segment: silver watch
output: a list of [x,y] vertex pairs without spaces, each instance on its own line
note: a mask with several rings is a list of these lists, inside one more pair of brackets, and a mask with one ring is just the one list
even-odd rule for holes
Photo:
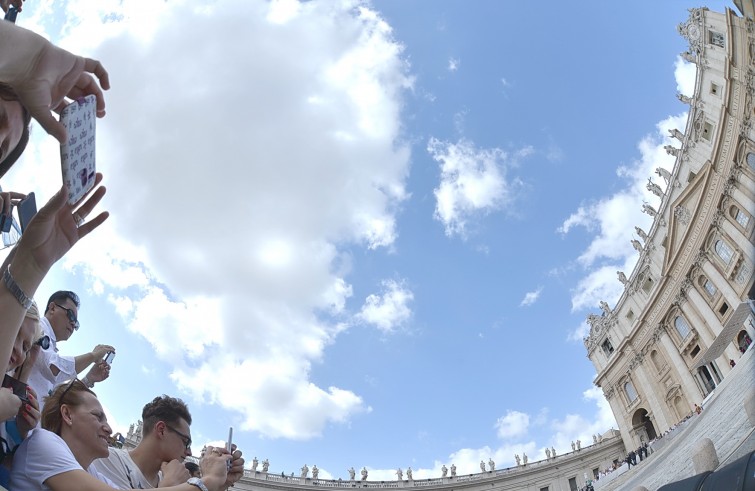
[[196,477],[192,477],[186,482],[189,484],[195,486],[201,490],[202,491],[209,491],[201,479]]

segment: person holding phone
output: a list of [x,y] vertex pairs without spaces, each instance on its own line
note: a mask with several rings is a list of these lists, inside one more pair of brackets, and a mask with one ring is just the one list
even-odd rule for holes
[[[41,428],[34,429],[16,451],[11,477],[11,488],[15,491],[37,491],[41,490],[64,491],[76,490],[105,491],[124,488],[115,484],[90,464],[97,459],[107,457],[109,450],[108,442],[112,430],[96,395],[76,378],[60,386],[49,396],[41,417]],[[223,448],[214,448],[200,462],[203,478],[193,478],[178,485],[163,488],[170,491],[219,491],[225,489],[227,460],[231,458]]]
[[58,353],[57,343],[68,340],[79,327],[78,312],[80,305],[80,300],[77,294],[71,291],[57,291],[51,295],[46,305],[45,313],[40,322],[42,326],[43,335],[49,336],[51,345],[50,349],[45,351],[38,356],[34,364],[29,366],[27,370],[29,383],[39,395],[47,396],[56,385],[75,377],[94,362],[94,367],[82,380],[90,389],[97,382],[105,380],[109,375],[110,366],[103,359],[107,353],[115,352],[115,348],[109,345],[97,345],[92,351],[75,357],[63,356]]
[[[66,254],[76,242],[100,226],[108,217],[108,212],[102,212],[92,219],[77,225],[74,213],[86,219],[105,194],[105,187],[100,187],[90,193],[80,206],[73,206],[66,203],[67,192],[66,188],[61,188],[46,205],[42,207],[0,269],[0,310],[3,314],[0,318],[0,365],[6,365],[10,359],[13,343],[19,331],[24,316],[31,305],[33,296],[43,279],[54,263]],[[102,177],[99,173],[96,178],[98,184]]]
[[[130,450],[111,448],[105,458],[95,460],[91,467],[114,483],[122,489],[149,489],[174,485],[184,482],[191,482],[192,477],[183,462],[186,457],[192,455],[191,447],[192,441],[190,428],[192,420],[188,407],[181,399],[163,395],[155,398],[144,406],[142,413],[142,438],[134,449]],[[244,460],[234,446],[230,451],[224,450],[223,454],[229,455],[227,473],[223,488],[227,487],[238,481],[243,474]],[[201,476],[205,478],[205,470],[201,469]]]

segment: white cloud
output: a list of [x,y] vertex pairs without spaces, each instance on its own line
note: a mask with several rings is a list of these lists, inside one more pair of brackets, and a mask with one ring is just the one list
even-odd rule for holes
[[[629,276],[639,257],[631,244],[631,239],[636,238],[635,225],[649,232],[653,219],[640,211],[645,200],[657,209],[660,200],[645,187],[650,176],[665,189],[665,183],[654,175],[659,166],[671,171],[675,159],[666,153],[662,146],[675,143],[670,138],[668,130],[674,128],[684,128],[686,124],[686,113],[665,119],[657,124],[655,133],[642,139],[638,145],[640,159],[617,169],[617,175],[624,180],[625,186],[611,195],[581,206],[564,221],[557,231],[565,235],[577,226],[596,233],[588,246],[577,259],[577,263],[586,271],[572,292],[572,311],[597,308],[602,299],[610,304],[618,300],[624,287],[617,279],[617,271],[623,271]],[[569,335],[570,339],[581,339],[580,334],[584,328],[580,327]]]
[[450,58],[447,67],[448,71],[453,72],[457,71],[460,65],[460,59],[454,58]]
[[684,59],[679,56],[675,63],[675,71],[674,73],[677,85],[677,89],[679,93],[690,96],[694,93],[695,82],[696,78],[696,65],[685,61]]
[[517,411],[508,410],[506,415],[501,417],[496,421],[495,426],[497,432],[497,436],[501,439],[509,439],[517,437],[526,436],[530,422],[530,418],[528,414]]
[[538,300],[543,288],[542,286],[537,289],[533,291],[526,293],[523,299],[519,305],[524,307],[529,306],[533,304]]
[[[499,148],[487,149],[477,149],[473,143],[463,139],[456,143],[450,143],[431,138],[428,143],[427,149],[430,154],[440,165],[441,174],[439,186],[434,190],[436,199],[435,218],[443,223],[447,236],[458,235],[465,237],[469,221],[477,215],[499,210],[514,199],[515,191],[521,184],[518,180],[506,181],[506,172],[507,154]],[[525,148],[519,153],[529,154]]]
[[367,297],[363,306],[357,318],[366,323],[374,325],[383,332],[392,332],[406,322],[411,316],[411,311],[409,304],[414,298],[413,293],[405,287],[404,283],[393,280],[387,280],[382,282],[383,290],[382,295],[372,294]]
[[[268,437],[312,438],[331,422],[345,422],[356,413],[370,410],[356,393],[336,387],[320,387],[309,381],[310,366],[348,325],[345,301],[352,295],[346,247],[389,248],[396,237],[395,213],[404,199],[410,149],[400,141],[402,96],[413,85],[401,49],[384,20],[361,1],[346,1],[335,4],[314,2],[224,0],[210,8],[185,2],[162,2],[146,10],[137,4],[105,0],[94,6],[70,2],[60,44],[75,52],[105,60],[114,85],[107,98],[109,115],[98,124],[98,163],[110,187],[103,206],[113,214],[107,225],[78,245],[66,259],[65,266],[86,272],[97,292],[108,298],[131,331],[148,340],[160,360],[172,366],[171,379],[197,401],[217,404],[240,414],[243,430],[257,431]],[[394,326],[408,316],[411,291],[390,288],[373,307],[379,327]],[[58,187],[53,173],[32,171],[55,159],[55,147],[47,142],[29,150],[23,173],[51,178],[39,182],[39,201]],[[41,14],[30,22],[45,27],[49,21]],[[237,391],[236,380],[245,380],[245,391]],[[201,31],[203,43],[192,42]]]

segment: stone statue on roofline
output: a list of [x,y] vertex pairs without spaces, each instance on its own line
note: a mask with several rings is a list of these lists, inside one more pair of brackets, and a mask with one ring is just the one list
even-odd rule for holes
[[600,301],[599,306],[605,316],[606,316],[610,315],[612,311],[608,303],[604,301]]
[[658,176],[662,177],[666,183],[668,185],[671,180],[671,175],[669,171],[661,167],[657,167],[655,172]]
[[352,465],[352,467],[348,469],[349,477],[350,475],[350,480],[354,480],[355,478],[356,471],[355,470]]
[[451,477],[455,477],[456,476],[456,472],[457,468],[456,468],[455,464],[452,463],[450,470],[451,472]]
[[398,468],[396,472],[395,473],[397,476],[397,480],[402,481],[403,479],[403,472],[401,468]]
[[624,272],[622,271],[617,271],[617,276],[619,281],[624,285],[628,284],[628,280]]
[[522,456],[523,464],[524,465],[526,465],[528,462],[528,458],[526,454],[527,453],[523,453],[523,458]]
[[318,479],[319,474],[319,470],[315,464],[312,469],[312,475],[313,479]]
[[256,472],[259,462],[256,456],[255,456],[252,462],[252,466],[251,468],[252,472]]
[[545,449],[546,459],[549,460],[550,460],[551,457],[551,453],[549,448],[547,446]]
[[670,145],[665,145],[664,148],[667,154],[670,155],[675,156],[675,157],[679,155],[679,149]]
[[361,473],[361,479],[362,481],[366,481],[368,476],[368,472],[365,466],[363,468],[360,473]]
[[645,231],[641,228],[635,225],[634,229],[638,236],[646,243],[648,242],[649,237]]
[[642,253],[643,251],[643,247],[639,241],[635,239],[633,239],[632,238],[631,243],[633,247],[637,252]]
[[556,451],[554,447],[551,447],[551,453],[554,459],[555,457],[556,459],[557,453],[556,455]]
[[643,202],[642,208],[642,212],[654,218],[657,216],[657,211],[652,206],[645,202]]
[[407,472],[407,478],[409,481],[413,480],[413,472],[411,468],[412,467],[408,467]]
[[676,139],[682,142],[684,138],[684,134],[679,130],[675,128],[673,129],[669,129],[668,131],[671,137]]
[[490,458],[488,464],[490,472],[495,471],[495,463],[492,458]]
[[519,455],[517,454],[515,454],[515,457],[516,465],[519,466],[521,465],[521,460]]
[[262,472],[267,473],[269,468],[269,462],[267,458],[262,462]]
[[677,97],[682,103],[689,105],[692,103],[692,99],[691,98],[680,93],[679,94],[678,92]]
[[443,477],[447,477],[448,469],[445,465],[444,463],[441,468],[442,476]]
[[305,479],[308,477],[309,469],[307,465],[305,464],[301,469],[301,473],[300,477],[304,479]]
[[648,182],[646,186],[646,189],[651,192],[655,195],[662,198],[664,194],[663,190],[661,188],[658,184],[654,183],[651,178],[648,178]]

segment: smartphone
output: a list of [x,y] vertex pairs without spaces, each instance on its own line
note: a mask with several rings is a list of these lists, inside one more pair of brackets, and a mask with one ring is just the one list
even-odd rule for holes
[[[232,443],[233,427],[229,427],[229,431],[228,438],[226,446],[227,451],[232,454],[233,450],[232,449]],[[232,460],[229,459],[227,462],[227,471],[231,471],[230,470],[232,466]]]
[[92,94],[72,102],[62,110],[60,121],[66,128],[68,136],[66,142],[60,147],[63,183],[68,187],[68,203],[72,205],[81,200],[85,194],[93,188],[96,174],[95,151],[96,105],[96,97]]
[[29,402],[27,394],[27,384],[24,383],[6,374],[4,378],[2,383],[2,387],[10,388],[15,396],[16,395],[24,404]]
[[104,358],[104,360],[108,365],[112,365],[112,363],[115,357],[115,352],[111,351],[109,351]]
[[34,192],[30,192],[27,197],[18,203],[17,209],[21,231],[23,233],[31,220],[37,212],[37,209]]

